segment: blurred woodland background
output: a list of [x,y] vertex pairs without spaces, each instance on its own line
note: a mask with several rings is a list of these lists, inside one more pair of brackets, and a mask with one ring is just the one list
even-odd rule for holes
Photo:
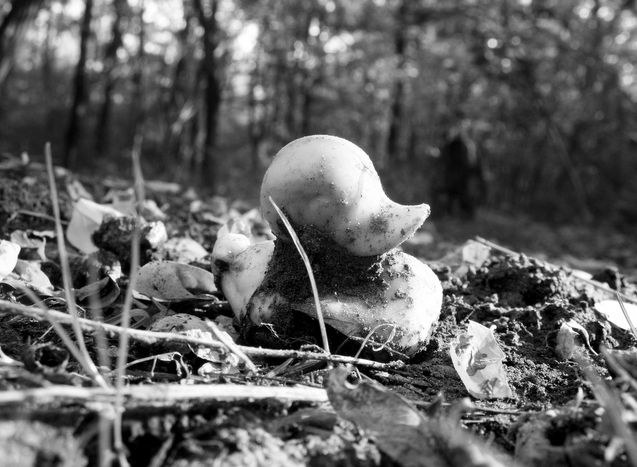
[[129,175],[129,154],[135,135],[143,135],[143,166],[147,178],[162,178],[200,187],[232,198],[255,199],[262,174],[274,154],[287,142],[304,134],[325,133],[346,137],[365,149],[376,163],[388,193],[400,202],[432,201],[440,187],[442,150],[451,133],[460,127],[479,155],[484,188],[480,193],[482,205],[503,212],[522,212],[544,221],[574,222],[600,218],[611,225],[631,226],[637,222],[637,5],[632,0],[103,0],[0,0],[0,152],[18,155],[25,151],[37,158],[45,142],[51,140],[57,161],[78,172]]

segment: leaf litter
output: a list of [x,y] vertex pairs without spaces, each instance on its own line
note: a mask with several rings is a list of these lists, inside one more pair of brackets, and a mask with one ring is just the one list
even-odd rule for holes
[[[610,465],[630,465],[632,424],[637,406],[635,339],[619,317],[613,296],[592,280],[582,281],[576,272],[513,252],[504,252],[477,239],[454,250],[433,267],[444,286],[443,312],[427,349],[406,363],[373,364],[351,359],[359,372],[337,365],[338,358],[306,348],[279,351],[253,348],[236,333],[227,301],[217,289],[206,252],[211,252],[218,230],[226,223],[255,240],[272,238],[254,211],[218,198],[199,199],[193,192],[147,187],[148,194],[157,210],[142,223],[141,260],[137,288],[145,296],[131,299],[144,321],[140,329],[130,329],[133,343],[128,355],[127,392],[122,432],[130,465],[204,465],[212,458],[221,464],[458,465]],[[4,172],[13,190],[1,208],[5,221],[0,227],[0,271],[6,276],[22,277],[21,287],[6,281],[0,287],[0,345],[4,353],[0,363],[0,407],[5,425],[42,444],[51,436],[66,440],[69,459],[78,456],[93,465],[98,456],[95,415],[109,405],[110,390],[91,387],[89,376],[56,334],[48,332],[47,313],[33,303],[48,296],[48,315],[59,322],[68,305],[61,290],[60,253],[51,236],[35,234],[53,229],[50,194],[37,183],[19,184],[23,173]],[[125,207],[130,198],[106,194],[113,187],[91,183],[94,199],[118,207],[121,214],[92,223],[80,244],[96,247],[70,251],[73,286],[87,347],[94,360],[99,350],[115,357],[120,330],[111,324],[121,315],[128,278],[130,235],[135,224]],[[485,369],[491,365],[507,384],[497,399],[468,402],[466,398],[484,393]],[[62,220],[70,221],[78,200],[61,193]],[[77,192],[82,185],[72,174],[61,171],[57,178]],[[470,359],[454,368],[454,351],[468,344]],[[329,400],[309,397],[326,383]],[[211,330],[209,321],[229,331],[222,337]],[[39,213],[45,216],[11,215],[8,210]],[[99,329],[105,335],[105,348],[97,349]],[[46,175],[36,170],[28,176],[46,180]],[[108,379],[114,368],[99,368]],[[46,276],[49,284],[38,281],[38,271]],[[28,412],[30,422],[14,421]],[[145,279],[143,268],[157,268]]]

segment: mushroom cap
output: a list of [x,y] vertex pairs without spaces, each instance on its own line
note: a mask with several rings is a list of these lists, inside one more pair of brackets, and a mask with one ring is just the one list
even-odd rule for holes
[[397,246],[412,235],[428,216],[430,211],[429,206],[425,204],[410,206],[401,205],[390,200],[384,192],[378,175],[369,156],[359,147],[345,139],[327,135],[315,135],[298,138],[281,149],[274,158],[263,179],[260,200],[262,213],[276,236],[287,236],[269,199],[271,197],[290,219],[294,225],[312,225],[356,257],[379,255]]

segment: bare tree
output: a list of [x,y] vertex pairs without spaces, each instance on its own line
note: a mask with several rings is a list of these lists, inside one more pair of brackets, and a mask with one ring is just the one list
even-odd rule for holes
[[91,26],[92,12],[94,3],[93,0],[85,0],[85,9],[81,24],[80,35],[80,50],[78,62],[75,69],[75,73],[73,83],[73,98],[70,112],[69,121],[65,137],[64,160],[65,167],[74,167],[77,157],[78,143],[80,131],[80,122],[86,113],[88,100],[86,73],[86,69],[87,49],[91,31],[90,24]]
[[20,32],[25,24],[34,17],[42,6],[44,0],[9,0],[11,6],[9,10],[0,22],[0,90],[10,73],[13,62],[10,58],[11,53],[18,39]]
[[125,15],[127,4],[127,0],[113,0],[114,18],[111,28],[111,38],[104,51],[104,70],[103,74],[105,82],[103,93],[103,97],[96,124],[95,133],[95,149],[98,156],[107,153],[109,144],[109,122],[112,110],[112,95],[114,91],[117,80],[117,53],[122,45],[122,20]]
[[403,122],[404,105],[405,83],[405,68],[407,60],[406,54],[407,44],[407,36],[406,32],[407,28],[408,13],[407,0],[401,0],[395,15],[396,17],[393,35],[394,51],[397,62],[393,86],[390,115],[389,130],[386,149],[387,157],[394,158],[398,155],[400,144],[401,129]]
[[220,43],[220,30],[216,16],[218,8],[218,0],[193,0],[197,17],[203,30],[203,43],[204,55],[202,67],[204,86],[204,103],[203,128],[205,135],[201,165],[201,169],[199,175],[201,184],[210,187],[214,188],[217,176],[215,156],[215,148],[219,109],[221,104],[222,94],[220,75],[221,64],[218,55]]

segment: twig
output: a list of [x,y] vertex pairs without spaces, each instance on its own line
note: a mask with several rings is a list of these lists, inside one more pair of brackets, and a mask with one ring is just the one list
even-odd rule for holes
[[255,374],[259,372],[256,366],[244,352],[239,349],[237,345],[225,332],[221,331],[215,323],[209,320],[205,320],[205,324],[212,332],[217,339],[232,353],[236,355],[239,359],[243,361],[248,369]]
[[79,317],[76,306],[71,280],[71,273],[66,249],[64,239],[64,233],[62,229],[58,196],[52,160],[51,147],[50,143],[45,144],[45,156],[49,182],[50,194],[55,221],[56,234],[63,279],[64,291],[68,306],[68,310],[72,319],[71,323],[78,343],[79,351],[81,358],[79,361],[90,376],[99,386],[108,387],[107,383],[98,371],[88,352],[84,339],[80,325],[77,321]]
[[[97,355],[97,360],[100,367],[104,369],[110,369],[111,365],[110,356],[108,352],[108,342],[103,331],[97,329],[95,336]],[[92,293],[89,297],[89,303],[92,309],[94,318],[100,322],[104,321],[103,308],[101,300],[98,293]],[[89,279],[90,283],[96,283],[98,280],[98,270],[94,265],[90,265],[89,270]]]
[[126,364],[126,368],[129,368],[138,364],[149,361],[155,361],[164,357],[171,357],[171,359],[176,355],[182,356],[179,352],[174,351],[172,352],[167,352],[146,357],[134,360]]
[[[294,350],[259,348],[255,347],[236,345],[240,350],[250,357],[273,358],[293,358],[305,360],[325,361],[335,363],[344,363],[376,369],[389,370],[395,367],[394,365],[363,359],[331,354]],[[176,342],[216,349],[226,349],[222,343],[215,341],[195,338],[175,333],[147,331],[129,328],[128,333],[131,339],[148,344],[155,344],[161,342]],[[0,312],[18,314],[42,321],[56,321],[60,323],[71,324],[72,318],[68,314],[53,310],[48,310],[48,314],[37,308],[14,303],[8,301],[0,300]],[[111,335],[120,335],[125,331],[122,327],[110,324],[97,322],[89,319],[79,318],[78,322],[83,329],[93,332],[98,328]]]
[[118,454],[118,458],[123,467],[129,465],[125,456],[125,446],[122,435],[123,415],[123,397],[124,379],[126,371],[126,365],[128,358],[130,321],[133,298],[133,292],[136,282],[140,259],[140,211],[144,201],[143,177],[141,171],[140,158],[142,138],[138,135],[135,139],[131,153],[136,199],[136,204],[134,224],[131,240],[131,247],[129,281],[125,296],[122,312],[121,322],[123,331],[120,335],[116,371],[116,393],[114,429],[114,449]]
[[[585,283],[605,292],[615,296],[620,296],[625,301],[635,304],[637,304],[637,298],[632,297],[617,291],[597,281],[592,280],[577,276],[572,276],[579,281]],[[519,256],[521,253],[512,250],[478,236],[473,239],[479,243],[506,254],[510,256]],[[536,261],[549,267],[558,268],[558,266],[549,262],[535,258]]]
[[620,306],[622,312],[629,325],[634,338],[635,337],[637,340],[637,330],[625,306],[622,298],[619,293],[619,292],[616,291],[616,299],[618,302]]
[[306,268],[311,285],[318,320],[323,343],[324,350],[329,354],[330,352],[329,343],[327,337],[326,329],[322,312],[317,288],[310,261],[302,245],[291,224],[284,213],[277,205],[270,195],[267,197],[284,224],[290,235],[295,246],[299,253]]
[[[55,218],[46,214],[33,211],[25,210],[19,210],[17,211],[16,211],[14,216],[21,215],[22,215],[39,218],[55,222]],[[64,225],[68,225],[69,222],[63,220],[60,222]]]
[[[319,403],[328,401],[326,391],[322,388],[307,387],[265,386],[230,384],[208,384],[192,385],[170,384],[126,386],[121,391],[127,402],[137,407],[144,402],[154,405],[170,406],[177,402],[189,400],[229,402],[275,399],[280,401],[299,402],[312,402]],[[115,403],[116,393],[115,389],[101,388],[88,388],[72,386],[54,385],[42,388],[0,391],[0,405],[6,405],[29,402],[43,403],[62,400],[77,402],[106,403],[110,404]]]

